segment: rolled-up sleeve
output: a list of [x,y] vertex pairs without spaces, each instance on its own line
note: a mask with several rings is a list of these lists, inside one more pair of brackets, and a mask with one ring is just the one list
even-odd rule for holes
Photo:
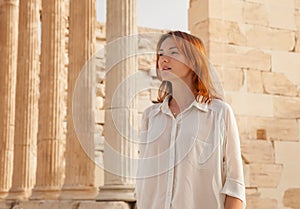
[[243,203],[243,208],[246,207],[245,188],[244,180],[243,167],[240,146],[240,142],[238,130],[233,112],[230,106],[228,106],[227,113],[225,117],[226,125],[226,130],[224,144],[225,142],[224,151],[224,162],[225,182],[223,187],[221,193],[240,199]]

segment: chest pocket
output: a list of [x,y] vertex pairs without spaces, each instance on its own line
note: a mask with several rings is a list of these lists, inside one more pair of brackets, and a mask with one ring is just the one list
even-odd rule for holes
[[197,168],[200,169],[208,168],[211,163],[210,164],[210,160],[211,158],[218,149],[219,143],[209,143],[213,141],[214,140],[208,140],[204,141],[198,138],[194,137],[193,139],[194,141],[194,145],[191,150],[188,156],[188,160],[189,162],[192,166]]
[[205,120],[209,122],[202,122],[201,129],[199,129],[195,132],[196,134],[192,137],[192,141],[193,145],[189,154],[189,162],[194,166],[201,169],[210,168],[217,165],[217,160],[220,159],[213,156],[218,153],[216,152],[221,151],[220,147],[223,142],[225,130],[225,125],[221,117],[215,114],[214,117]]
[[214,148],[213,144],[208,143],[200,140],[196,138],[195,140],[195,144],[194,151],[196,155],[197,161],[198,164],[204,164],[212,155],[215,149]]

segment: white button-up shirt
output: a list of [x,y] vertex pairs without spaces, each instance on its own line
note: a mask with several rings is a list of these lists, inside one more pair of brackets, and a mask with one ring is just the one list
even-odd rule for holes
[[222,101],[216,99],[212,100],[210,104],[199,103],[195,101],[175,118],[170,111],[168,104],[168,98],[166,98],[163,103],[152,105],[144,111],[142,121],[139,165],[136,186],[136,196],[138,209],[223,209],[226,195],[232,196],[241,199],[245,205],[245,190],[239,136],[234,116],[232,110],[229,105]]

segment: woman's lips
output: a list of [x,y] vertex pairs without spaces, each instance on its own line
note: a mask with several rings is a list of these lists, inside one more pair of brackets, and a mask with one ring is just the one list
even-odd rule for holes
[[165,66],[161,68],[163,69],[161,70],[171,70],[171,67]]

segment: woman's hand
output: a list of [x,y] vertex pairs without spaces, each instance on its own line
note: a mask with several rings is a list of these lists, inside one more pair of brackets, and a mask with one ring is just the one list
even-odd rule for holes
[[230,196],[226,195],[225,204],[225,209],[242,209],[242,206],[243,204],[241,200],[237,198]]

